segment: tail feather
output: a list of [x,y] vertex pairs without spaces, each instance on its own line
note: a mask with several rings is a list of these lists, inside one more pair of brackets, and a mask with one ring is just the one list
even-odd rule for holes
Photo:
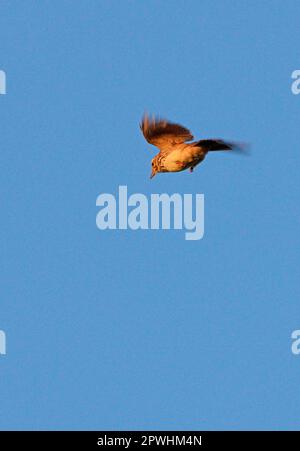
[[231,142],[226,142],[220,139],[210,139],[206,140],[201,140],[194,143],[195,146],[200,146],[206,150],[207,152],[210,151],[214,151],[229,150],[238,149],[239,145],[236,144]]

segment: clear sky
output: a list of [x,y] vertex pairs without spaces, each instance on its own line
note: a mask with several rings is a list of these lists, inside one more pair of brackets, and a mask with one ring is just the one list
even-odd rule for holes
[[[291,353],[291,332],[300,328],[299,285],[299,245],[300,96],[291,94],[291,73],[300,67],[300,1],[90,1],[27,1],[0,2],[0,69],[7,73],[7,95],[0,95],[1,131],[1,252],[0,329],[6,332],[8,354],[0,356],[0,429],[162,429],[299,429],[300,412],[300,357]],[[96,228],[96,197],[101,193],[117,193],[119,185],[128,185],[128,193],[203,193],[205,197],[205,235],[201,241],[185,241],[183,231],[101,231]],[[251,157],[214,152],[193,173],[163,174],[149,180],[150,162],[155,152],[140,134],[139,122],[144,109],[188,126],[198,138],[222,137],[251,143]]]

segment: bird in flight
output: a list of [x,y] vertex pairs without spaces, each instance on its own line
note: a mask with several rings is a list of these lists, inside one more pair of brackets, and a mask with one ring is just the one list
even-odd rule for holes
[[157,173],[170,172],[179,172],[189,168],[190,172],[200,163],[204,160],[208,152],[213,151],[224,151],[240,149],[240,146],[232,142],[224,141],[220,139],[207,139],[191,142],[194,138],[190,131],[183,126],[154,116],[150,118],[146,113],[142,119],[140,127],[145,138],[149,143],[157,147],[160,151],[152,160],[152,170],[150,178],[153,178]]

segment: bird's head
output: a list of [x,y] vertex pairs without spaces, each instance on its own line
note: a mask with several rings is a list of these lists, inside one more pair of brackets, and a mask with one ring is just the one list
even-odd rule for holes
[[151,180],[159,171],[160,173],[160,167],[159,162],[157,158],[157,156],[155,156],[152,160],[152,169],[150,177]]

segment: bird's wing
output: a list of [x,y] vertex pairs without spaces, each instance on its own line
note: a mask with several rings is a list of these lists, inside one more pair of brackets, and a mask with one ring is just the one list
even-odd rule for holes
[[186,142],[193,139],[191,132],[186,128],[178,124],[172,123],[166,120],[158,118],[152,117],[152,118],[145,114],[142,119],[140,127],[145,138],[149,143],[154,145],[164,152],[165,151],[171,150],[174,145]]

